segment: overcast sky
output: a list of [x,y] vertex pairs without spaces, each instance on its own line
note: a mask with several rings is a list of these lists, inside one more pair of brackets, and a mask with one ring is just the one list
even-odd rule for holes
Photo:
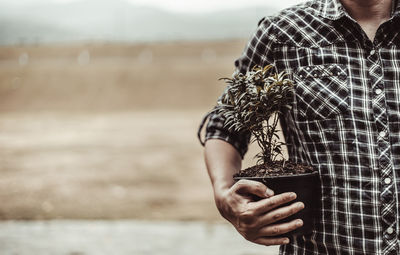
[[[169,10],[181,12],[208,12],[218,10],[233,8],[240,8],[248,6],[271,6],[271,3],[275,4],[278,10],[303,1],[301,0],[278,0],[280,1],[272,0],[124,0],[126,1],[137,4],[150,6],[154,6]],[[79,0],[0,0],[0,4],[24,5],[37,3],[48,2],[62,3],[76,1],[81,1]]]

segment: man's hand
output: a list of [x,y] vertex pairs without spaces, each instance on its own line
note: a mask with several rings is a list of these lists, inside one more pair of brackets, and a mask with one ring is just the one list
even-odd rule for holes
[[279,245],[288,243],[289,239],[275,236],[289,232],[299,227],[304,223],[300,220],[295,220],[289,223],[277,224],[275,222],[296,213],[304,208],[304,204],[299,202],[280,208],[276,208],[293,200],[297,197],[295,193],[285,193],[274,196],[273,192],[260,182],[241,180],[235,183],[232,176],[241,169],[241,157],[236,149],[227,142],[216,139],[211,139],[206,142],[205,156],[207,168],[213,187],[216,204],[218,209],[223,217],[230,221],[238,231],[242,235],[248,240],[258,244],[269,245]]
[[230,188],[215,194],[216,204],[222,216],[232,223],[237,230],[245,239],[258,244],[267,245],[279,245],[289,243],[289,239],[284,237],[277,238],[273,236],[284,234],[302,226],[303,222],[299,219],[286,223],[276,224],[275,222],[285,218],[296,213],[304,208],[303,202],[297,202],[281,208],[276,208],[295,199],[297,194],[289,192],[274,196],[272,191],[263,184],[259,182],[244,180],[240,180]]

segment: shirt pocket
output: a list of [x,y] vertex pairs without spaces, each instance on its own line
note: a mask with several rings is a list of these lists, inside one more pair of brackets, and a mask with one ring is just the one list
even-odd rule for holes
[[323,64],[325,65],[302,66],[294,70],[293,77],[295,84],[295,89],[297,108],[298,112],[306,119],[319,119],[332,118],[339,114],[343,114],[348,111],[349,103],[349,95],[347,76],[348,76],[346,66],[341,64]]

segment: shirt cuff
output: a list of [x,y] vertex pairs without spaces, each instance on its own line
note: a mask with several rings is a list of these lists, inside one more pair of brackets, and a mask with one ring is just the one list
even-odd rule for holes
[[[200,142],[204,145],[205,141],[212,139],[219,139],[229,143],[238,151],[242,158],[243,158],[246,153],[248,149],[248,145],[250,140],[250,132],[232,132],[225,128],[224,127],[224,123],[225,119],[215,113],[208,113],[204,118],[202,123],[199,128],[199,133],[198,131]],[[205,137],[204,142],[202,142],[200,133],[204,125],[204,123],[208,118],[208,123],[206,129]]]

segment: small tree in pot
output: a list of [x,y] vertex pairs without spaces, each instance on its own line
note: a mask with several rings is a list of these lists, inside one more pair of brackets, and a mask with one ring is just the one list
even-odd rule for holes
[[293,97],[293,84],[284,72],[275,74],[271,72],[274,66],[268,65],[263,68],[256,66],[250,71],[245,74],[238,73],[231,78],[222,78],[227,83],[227,87],[215,110],[225,118],[224,126],[231,131],[239,132],[246,131],[251,133],[251,142],[257,142],[262,151],[255,156],[258,160],[255,166],[242,170],[233,177],[237,180],[241,178],[263,182],[277,194],[290,191],[297,193],[297,199],[305,204],[305,209],[296,214],[281,221],[289,221],[296,218],[302,218],[304,226],[284,235],[286,236],[304,234],[310,232],[313,227],[313,214],[318,206],[320,185],[318,175],[311,166],[289,162],[284,159],[282,149],[284,143],[280,141],[277,128],[280,117],[283,111],[291,109],[290,103]]

